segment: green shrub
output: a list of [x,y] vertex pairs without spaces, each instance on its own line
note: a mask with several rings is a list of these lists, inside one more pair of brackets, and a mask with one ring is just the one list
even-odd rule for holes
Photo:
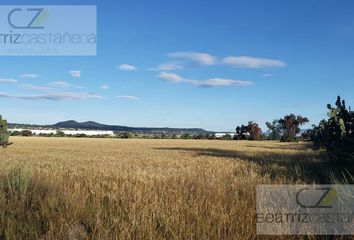
[[24,136],[28,137],[33,135],[32,131],[28,130],[22,130],[21,133],[22,136]]
[[340,96],[338,96],[334,108],[329,104],[327,105],[328,111],[328,120],[322,120],[313,130],[311,139],[313,140],[316,146],[320,147],[324,147],[329,153],[333,161],[340,165],[347,165],[349,160],[354,160],[354,112],[347,108],[344,100],[341,100]]
[[233,139],[231,135],[230,134],[226,134],[219,139],[224,140],[232,140]]

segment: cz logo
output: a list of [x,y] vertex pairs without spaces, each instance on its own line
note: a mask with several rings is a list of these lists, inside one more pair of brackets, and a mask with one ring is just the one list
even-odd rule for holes
[[[8,15],[8,22],[10,26],[16,29],[44,29],[44,26],[42,26],[44,21],[47,16],[47,12],[45,9],[41,8],[26,8],[28,9],[14,8],[16,9],[11,10]],[[23,17],[22,14],[28,14],[24,16],[28,16],[29,20],[28,24],[18,25],[16,25],[14,19],[17,17]]]
[[[335,188],[325,187],[321,187],[323,188],[314,188],[316,189],[310,188],[304,188],[300,190],[296,193],[296,200],[299,206],[303,207],[304,208],[331,208],[333,207],[333,203],[336,201],[337,197],[337,192]],[[308,192],[307,195],[308,197],[310,194],[310,198],[313,198],[314,196],[318,197],[318,200],[314,203],[309,204],[309,203],[304,202],[306,195],[306,192]],[[301,197],[301,196],[305,196],[305,197]]]

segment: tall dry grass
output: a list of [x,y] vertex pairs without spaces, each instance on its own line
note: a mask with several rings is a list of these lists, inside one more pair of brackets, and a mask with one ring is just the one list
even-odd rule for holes
[[[306,143],[294,143],[230,141],[170,140],[139,140],[48,138],[13,138],[14,145],[0,152],[0,239],[253,239],[258,238],[255,231],[255,189],[258,184],[273,184],[306,183],[326,181],[328,174],[321,165],[322,153],[311,149]],[[278,237],[283,240],[290,237]]]

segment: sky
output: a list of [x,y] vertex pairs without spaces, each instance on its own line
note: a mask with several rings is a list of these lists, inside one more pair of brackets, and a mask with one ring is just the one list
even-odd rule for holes
[[[265,1],[241,0],[180,0],[176,1],[168,0],[143,1],[97,0],[76,1],[72,0],[52,0],[49,4],[72,5],[97,5],[97,56],[0,56],[0,112],[9,122],[39,124],[52,124],[63,120],[92,121],[108,124],[147,127],[196,127],[216,131],[233,131],[237,125],[255,121],[265,130],[265,123],[291,113],[307,116],[311,121],[308,126],[317,123],[325,117],[327,103],[334,103],[337,95],[341,95],[349,105],[354,106],[354,2],[349,0],[337,1],[324,0],[320,1],[307,0],[291,1],[271,0]],[[27,4],[46,5],[49,1],[34,1],[2,0],[3,5]]]

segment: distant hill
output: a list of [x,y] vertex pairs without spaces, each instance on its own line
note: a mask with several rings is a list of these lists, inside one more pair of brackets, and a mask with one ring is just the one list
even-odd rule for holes
[[59,122],[53,125],[51,125],[51,127],[60,128],[81,128],[90,129],[94,128],[97,129],[101,129],[109,127],[110,126],[98,123],[92,121],[82,122],[81,123],[73,120],[71,120],[67,121]]
[[161,128],[135,127],[122,126],[118,125],[108,125],[99,123],[92,121],[83,122],[79,122],[72,120],[67,121],[59,122],[53,125],[39,125],[17,124],[9,124],[9,128],[34,128],[38,127],[47,128],[65,128],[75,129],[98,130],[103,130],[121,132],[128,132],[151,133],[175,133],[180,134],[184,133],[195,134],[201,134],[212,133],[200,128],[167,128],[169,127]]
[[92,121],[82,122],[78,122],[73,120],[69,120],[69,121],[60,122],[50,126],[48,127],[59,128],[78,128],[80,129],[99,130],[123,131],[132,132],[151,132],[155,133],[159,132],[182,133],[207,133],[210,132],[200,128],[166,128],[168,127],[163,128],[159,128],[137,127],[132,127],[116,125],[108,125],[97,123]]

